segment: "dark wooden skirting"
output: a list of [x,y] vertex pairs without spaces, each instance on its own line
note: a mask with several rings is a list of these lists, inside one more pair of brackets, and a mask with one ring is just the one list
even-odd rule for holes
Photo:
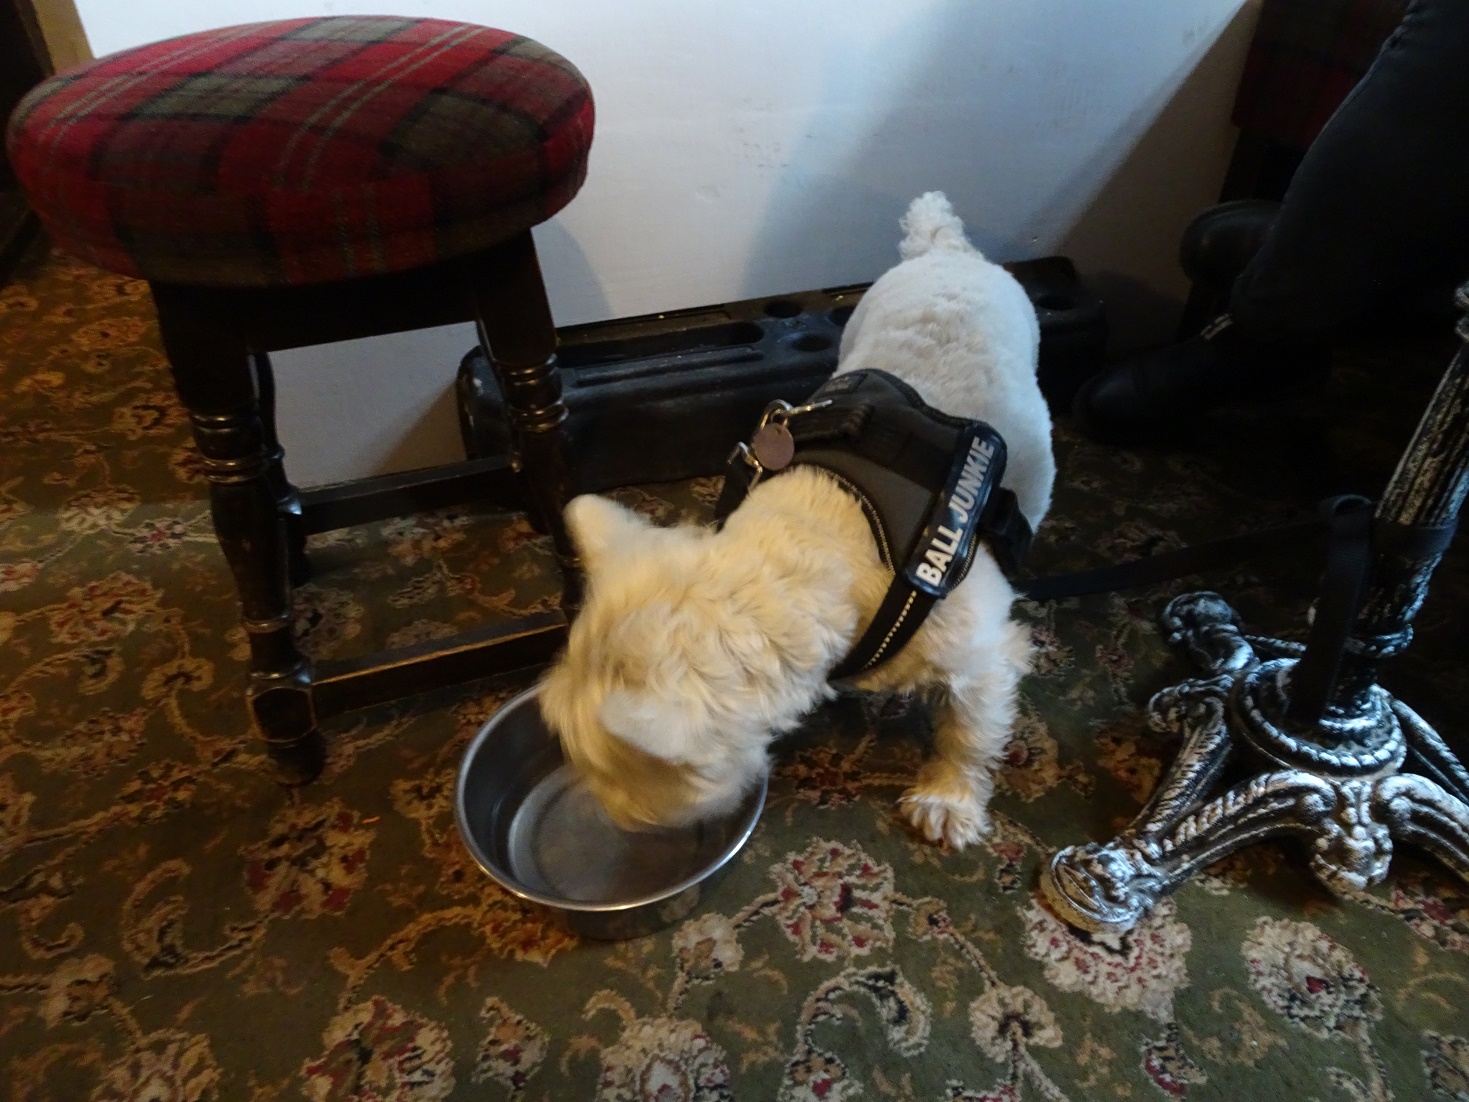
[[40,238],[41,230],[39,221],[29,209],[18,190],[0,189],[0,286],[9,281],[21,260],[30,248]]
[[[52,65],[30,0],[0,0],[0,129],[24,94],[51,73]],[[0,286],[9,281],[18,263],[40,236],[40,223],[30,210],[17,184],[4,150],[4,143],[0,140]]]
[[482,502],[510,509],[523,507],[514,470],[507,457],[492,457],[414,471],[361,479],[304,490],[299,492],[306,533],[316,533],[439,509],[468,502]]
[[510,623],[464,632],[448,640],[438,640],[355,658],[319,663],[314,670],[311,682],[318,719],[511,670],[526,669],[547,663],[566,640],[567,621],[560,611],[527,615]]

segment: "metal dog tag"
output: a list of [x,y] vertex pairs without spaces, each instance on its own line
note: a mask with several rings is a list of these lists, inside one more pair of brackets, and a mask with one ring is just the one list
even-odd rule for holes
[[782,422],[768,422],[760,427],[753,436],[751,443],[751,449],[762,467],[769,471],[777,471],[785,468],[791,463],[795,450],[794,441],[788,428]]

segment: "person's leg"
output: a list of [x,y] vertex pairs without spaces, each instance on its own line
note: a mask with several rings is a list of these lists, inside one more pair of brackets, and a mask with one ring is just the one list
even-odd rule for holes
[[1469,0],[1416,0],[1374,64],[1313,143],[1291,183],[1271,234],[1235,282],[1229,312],[1193,339],[1110,368],[1081,388],[1074,406],[1080,428],[1094,438],[1123,442],[1189,423],[1197,415],[1224,403],[1287,396],[1325,378],[1330,337],[1419,294],[1435,283],[1469,275],[1469,35]]
[[1322,339],[1397,306],[1439,280],[1446,283],[1469,275],[1469,4],[1462,0],[1417,0],[1386,42],[1371,69],[1333,115],[1303,159],[1287,191],[1272,231],[1235,283],[1229,309],[1244,335],[1261,340]]

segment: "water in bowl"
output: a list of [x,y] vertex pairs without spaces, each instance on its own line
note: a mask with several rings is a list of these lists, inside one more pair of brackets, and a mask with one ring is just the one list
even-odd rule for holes
[[578,903],[625,903],[665,891],[700,873],[717,854],[718,844],[702,826],[632,833],[618,828],[610,819],[570,765],[563,763],[534,785],[514,813],[506,835],[508,864],[514,877],[531,890]]

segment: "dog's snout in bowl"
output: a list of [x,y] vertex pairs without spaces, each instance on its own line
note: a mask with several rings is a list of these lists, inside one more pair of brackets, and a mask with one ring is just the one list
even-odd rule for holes
[[764,803],[766,786],[763,781],[730,816],[680,829],[631,832],[614,825],[563,756],[559,743],[542,719],[535,687],[508,702],[481,728],[464,756],[456,787],[456,816],[461,836],[482,871],[512,894],[558,912],[575,932],[591,938],[616,939],[644,936],[681,919],[697,908],[751,835]]

